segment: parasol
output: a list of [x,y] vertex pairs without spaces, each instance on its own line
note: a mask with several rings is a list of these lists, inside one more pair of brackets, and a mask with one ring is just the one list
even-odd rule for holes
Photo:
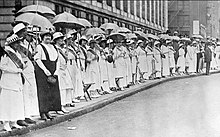
[[111,32],[116,33],[131,33],[132,31],[125,27],[120,27],[115,29]]
[[203,37],[199,34],[195,34],[191,36],[194,38],[203,39]]
[[159,35],[160,40],[161,39],[168,40],[172,40],[172,37],[167,34],[163,34]]
[[28,5],[30,6],[26,6],[21,9],[17,12],[17,14],[22,13],[32,12],[37,13],[35,12],[48,16],[46,15],[55,16],[56,15],[54,11],[53,11],[49,8],[45,6],[41,5]]
[[31,25],[40,27],[41,29],[41,31],[49,30],[54,28],[54,27],[48,19],[36,13],[24,13],[20,15],[15,18],[15,22],[22,22],[27,23]]
[[57,26],[68,28],[72,28],[77,29],[84,27],[85,26],[81,23],[79,21],[75,16],[70,13],[66,12],[63,12],[63,13],[56,15],[54,19],[53,18],[53,23],[56,27]]
[[106,24],[102,24],[99,28],[106,30],[111,30],[118,29],[120,27],[116,24],[112,23],[104,23]]
[[158,40],[160,38],[158,36],[154,35],[149,33],[148,35],[147,33],[147,37],[153,39]]
[[112,33],[105,39],[112,39],[112,40],[120,42],[126,38],[126,35],[121,33]]
[[146,34],[141,31],[134,31],[134,32],[137,36],[138,38],[147,40],[148,38],[147,34]]
[[92,24],[87,20],[83,18],[78,18],[78,21],[86,27],[92,27]]
[[96,28],[89,28],[85,31],[85,35],[88,37],[98,34],[105,34],[105,33],[102,29],[98,28],[94,27]]

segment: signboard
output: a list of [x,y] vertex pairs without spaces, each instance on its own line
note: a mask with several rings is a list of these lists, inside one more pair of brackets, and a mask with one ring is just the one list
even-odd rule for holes
[[194,20],[193,23],[193,34],[199,34],[200,30],[200,25],[198,20]]

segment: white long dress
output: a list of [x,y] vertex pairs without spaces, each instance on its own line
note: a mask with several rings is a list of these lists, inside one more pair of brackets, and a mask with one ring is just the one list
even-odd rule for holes
[[[29,58],[25,55],[22,56],[23,60],[24,62],[25,60],[27,67],[23,70],[23,74],[27,79],[24,84],[23,90],[24,102],[25,114],[25,118],[31,118],[29,117],[39,115],[39,109],[38,102],[37,89],[35,75],[34,70],[34,66]],[[30,44],[26,41],[23,42],[25,43],[21,43],[21,47],[22,46],[29,50],[31,54],[33,52],[32,48],[29,46],[27,45]]]
[[161,51],[165,56],[165,58],[162,58],[162,74],[163,76],[167,76],[170,75],[170,70],[169,72],[170,68],[169,59],[169,55],[168,51],[169,53],[169,48],[167,46],[163,45],[161,47]]
[[162,61],[160,51],[161,50],[157,47],[152,49],[154,50],[153,51],[156,62],[155,60],[155,71],[158,71],[156,73],[156,77],[159,77],[160,79],[161,75],[161,67],[162,63],[161,65]]
[[131,50],[131,64],[132,74],[135,74],[136,73],[137,61],[137,54],[136,50]]
[[[107,64],[107,68],[109,79],[109,87],[114,88],[112,87],[116,87],[116,81],[115,83],[116,73],[116,68],[113,68],[113,61],[112,63],[106,62]],[[107,46],[104,50],[107,54],[108,52],[108,55],[110,55],[110,51],[108,47]]]
[[146,47],[145,50],[147,53],[147,63],[148,71],[147,75],[148,77],[152,75],[151,74],[153,73],[153,63],[152,65],[153,57],[153,49],[150,47]]
[[87,64],[86,75],[87,79],[88,78],[87,82],[90,83],[96,83],[94,84],[90,87],[90,91],[91,90],[101,89],[100,74],[99,67],[98,58],[101,58],[99,57],[98,56],[97,51],[93,50],[96,54],[95,56],[90,50],[91,50],[91,49],[87,51],[87,60],[91,61],[91,62]]
[[[168,56],[169,54],[169,66],[170,68],[175,68],[175,61],[174,54],[175,52],[173,47],[172,46],[168,46],[169,51],[168,49],[169,53]],[[175,71],[174,69],[172,70]]]
[[216,69],[217,67],[216,56],[214,56],[216,52],[215,53],[215,49],[212,45],[211,49],[212,53],[212,60],[210,66],[212,69]]
[[148,70],[147,64],[147,60],[146,51],[139,46],[138,48],[137,46],[136,52],[137,52],[139,64],[138,65],[139,68],[141,73],[147,73],[148,72],[147,68]]
[[132,75],[131,64],[131,60],[129,55],[130,53],[126,47],[124,47],[125,53],[126,53],[124,57],[126,65],[127,70],[126,73],[127,71],[126,78],[126,83],[128,84],[132,82]]
[[122,77],[121,78],[119,81],[119,83],[120,87],[124,87],[127,86],[126,81],[126,73],[127,75],[126,69],[127,71],[126,66],[126,64],[124,59],[125,51],[124,51],[122,46],[120,47],[115,47],[113,51],[114,53],[113,58],[115,61],[116,71],[117,75],[116,73],[116,78],[118,78]]
[[63,49],[59,49],[59,57],[58,61],[60,62],[59,74],[58,75],[59,83],[60,93],[61,101],[61,105],[71,104],[72,102],[73,85],[70,75],[70,74],[67,68],[67,59],[64,58],[65,55],[64,54],[65,50]]
[[188,46],[187,48],[187,52],[186,56],[188,63],[188,68],[189,66],[188,72],[192,73],[196,72],[196,47]]
[[[0,82],[1,91],[0,98],[0,121],[12,121],[23,120],[25,119],[24,114],[24,104],[23,95],[22,93],[23,87],[21,75],[22,70],[16,66],[13,62],[9,57],[5,55],[5,56],[2,57],[0,63],[0,69],[2,70],[2,74]],[[17,56],[22,62],[22,58],[20,54],[9,47],[6,46],[6,49],[9,50],[17,55]]]
[[217,46],[215,50],[216,54],[216,58],[217,66],[218,70],[220,67],[220,46]]
[[100,59],[99,60],[100,79],[101,85],[104,91],[108,91],[110,90],[109,79],[109,74],[107,65],[106,56],[105,56],[106,54],[102,52],[101,53],[99,52]]
[[185,56],[184,58],[185,52],[183,48],[180,48],[179,51],[179,55],[177,63],[177,67],[179,67],[179,71],[182,72],[186,71],[185,70]]

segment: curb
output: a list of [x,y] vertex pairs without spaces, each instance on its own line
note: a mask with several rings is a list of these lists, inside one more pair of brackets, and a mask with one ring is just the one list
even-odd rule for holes
[[[157,85],[172,81],[177,80],[189,78],[200,77],[198,76],[203,76],[206,74],[200,74],[196,75],[188,75],[172,77],[164,79],[161,79],[157,81],[153,81],[150,83],[146,84],[136,85],[126,90],[127,91],[120,94],[114,95],[108,98],[83,107],[76,109],[70,113],[62,116],[58,117],[51,121],[42,122],[38,123],[35,125],[31,125],[25,128],[13,130],[12,132],[8,132],[0,133],[0,137],[16,136],[25,134],[35,130],[44,128],[50,126],[66,121],[70,120],[74,118],[88,113],[101,108],[107,105],[125,98],[133,95],[147,89],[157,86]],[[215,71],[213,72],[210,73],[213,74],[220,73],[220,71]]]

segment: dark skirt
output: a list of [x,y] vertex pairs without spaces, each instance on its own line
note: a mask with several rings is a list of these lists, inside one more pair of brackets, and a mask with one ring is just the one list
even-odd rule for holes
[[[58,78],[56,76],[56,83],[52,85],[47,82],[47,77],[41,68],[37,65],[35,67],[35,74],[37,86],[38,95],[39,109],[40,113],[46,113],[50,111],[60,111],[61,109],[61,103]],[[47,60],[43,61],[42,59],[42,61],[45,66],[51,73],[51,74],[55,74],[54,73],[56,69],[56,61],[51,61]]]

